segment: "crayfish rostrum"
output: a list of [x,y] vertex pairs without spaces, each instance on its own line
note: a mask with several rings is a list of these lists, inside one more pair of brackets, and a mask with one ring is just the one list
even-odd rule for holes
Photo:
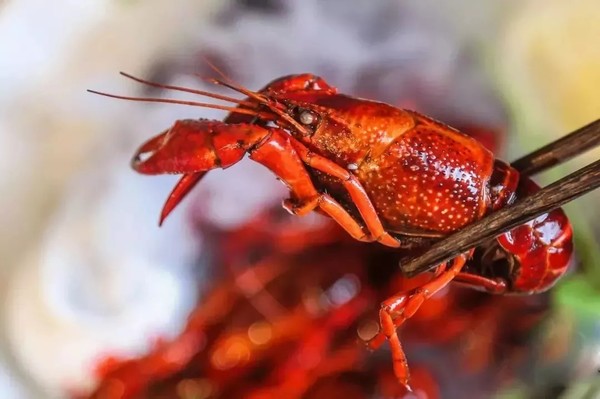
[[[132,167],[142,174],[184,174],[167,201],[161,216],[161,222],[210,169],[231,167],[246,155],[270,169],[290,190],[290,197],[283,202],[284,208],[296,216],[315,211],[329,216],[357,240],[378,243],[395,248],[424,248],[433,241],[461,228],[495,210],[509,205],[519,196],[537,190],[537,186],[505,162],[495,159],[492,153],[476,140],[463,133],[424,115],[387,104],[346,95],[311,73],[278,78],[257,93],[223,80],[214,81],[245,95],[243,100],[191,89],[159,85],[134,78],[141,82],[172,89],[182,90],[233,102],[236,106],[228,107],[199,103],[192,104],[229,110],[230,114],[222,121],[197,119],[179,120],[170,128],[143,144],[133,158]],[[430,280],[419,287],[396,295],[383,302],[380,311],[380,332],[368,344],[374,348],[387,339],[392,350],[396,377],[404,386],[409,387],[408,368],[396,329],[415,313],[425,300],[453,281],[493,293],[538,293],[550,288],[567,269],[572,251],[572,230],[563,210],[555,210],[506,234],[478,249],[476,255],[482,262],[472,267],[464,267],[474,250],[438,267]]]

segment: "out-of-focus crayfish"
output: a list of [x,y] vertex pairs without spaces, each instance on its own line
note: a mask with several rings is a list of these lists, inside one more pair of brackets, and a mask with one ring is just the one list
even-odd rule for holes
[[[224,121],[196,120],[179,120],[170,128],[143,144],[133,158],[132,167],[142,174],[184,174],[167,200],[161,216],[161,222],[210,169],[231,167],[246,155],[270,169],[290,190],[290,198],[283,201],[284,208],[294,215],[304,215],[314,210],[332,218],[357,240],[380,243],[395,248],[423,248],[436,239],[455,231],[493,211],[509,205],[519,196],[539,189],[531,180],[520,177],[517,171],[500,160],[476,140],[431,118],[387,104],[341,94],[321,78],[309,73],[278,78],[257,93],[223,80],[214,81],[247,96],[244,100],[179,87],[160,85],[128,76],[138,81],[160,87],[191,92],[238,104],[234,107],[186,102],[190,104],[229,110],[230,114]],[[479,249],[480,264],[467,270],[462,270],[473,251],[437,268],[431,279],[419,287],[396,295],[383,302],[380,311],[380,333],[368,343],[373,349],[388,338],[392,351],[395,374],[400,382],[409,389],[409,374],[406,360],[396,329],[415,313],[424,301],[453,281],[493,293],[537,293],[550,288],[567,269],[572,250],[572,230],[563,210],[555,210],[503,235]],[[177,102],[173,100],[128,98],[138,100]]]
[[[277,206],[269,206],[242,226],[228,231],[211,230],[216,239],[214,270],[220,277],[211,281],[210,287],[191,314],[185,328],[177,338],[160,342],[152,351],[137,359],[106,358],[97,368],[101,382],[92,393],[76,397],[94,399],[276,398],[297,399],[345,398],[372,399],[410,398],[396,382],[389,358],[362,350],[356,343],[356,330],[367,336],[372,327],[378,302],[392,293],[421,285],[429,276],[424,274],[408,279],[397,269],[397,251],[389,248],[363,245],[351,239],[332,220],[309,220],[286,215]],[[526,340],[547,310],[549,296],[493,296],[453,286],[424,303],[419,312],[402,328],[403,338],[415,359],[411,369],[411,385],[419,398],[434,399],[442,397],[482,397],[515,376],[527,354]],[[464,387],[464,378],[481,377],[489,373],[495,377]]]

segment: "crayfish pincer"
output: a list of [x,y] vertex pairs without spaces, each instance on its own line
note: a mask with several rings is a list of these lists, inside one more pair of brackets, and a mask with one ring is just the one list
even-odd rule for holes
[[[289,188],[290,196],[282,204],[292,214],[303,215],[314,210],[329,216],[357,240],[378,243],[392,247],[422,247],[481,218],[491,212],[511,204],[518,196],[537,190],[537,186],[505,162],[495,159],[492,153],[470,136],[423,115],[387,104],[341,94],[320,77],[310,74],[280,77],[256,93],[222,79],[213,81],[243,94],[246,98],[242,100],[197,90],[163,85],[132,78],[146,84],[193,93],[231,102],[232,106],[159,99],[128,98],[134,100],[171,102],[229,110],[229,114],[223,121],[195,120],[180,120],[167,130],[143,144],[133,158],[132,167],[142,174],[183,174],[166,202],[161,217],[161,222],[210,169],[230,167],[246,156],[271,170]],[[409,389],[409,373],[406,359],[396,330],[417,311],[422,303],[452,281],[493,293],[537,293],[550,288],[567,269],[572,251],[572,232],[568,219],[559,208],[501,236],[478,251],[480,264],[465,267],[474,250],[436,268],[429,281],[417,289],[397,294],[383,303],[380,310],[380,332],[367,343],[374,349],[388,339],[392,351],[395,373],[400,383]]]

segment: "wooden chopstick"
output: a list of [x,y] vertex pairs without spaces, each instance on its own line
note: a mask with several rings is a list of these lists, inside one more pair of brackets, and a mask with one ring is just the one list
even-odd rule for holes
[[538,173],[565,162],[574,157],[579,155],[600,145],[600,120],[596,120],[553,142],[543,147],[512,162],[511,165],[515,168],[523,175],[530,176]]
[[[411,259],[401,261],[400,266],[403,272],[409,277],[430,270],[441,263],[449,260],[468,250],[496,237],[501,234],[565,204],[597,188],[600,184],[600,159],[544,188],[530,196],[521,199],[514,204],[491,214],[455,233],[435,243],[423,254]],[[600,119],[522,158],[515,162],[520,170],[527,175],[539,172],[563,162],[596,146],[600,145]]]

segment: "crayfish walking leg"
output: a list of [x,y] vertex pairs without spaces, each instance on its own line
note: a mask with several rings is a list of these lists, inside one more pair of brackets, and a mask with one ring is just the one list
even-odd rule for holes
[[452,266],[438,273],[432,280],[420,287],[413,290],[408,293],[403,293],[389,298],[382,303],[379,313],[380,323],[380,332],[373,337],[367,344],[372,349],[377,349],[387,338],[392,352],[394,372],[400,383],[409,391],[411,391],[409,383],[409,370],[407,361],[396,329],[401,326],[407,320],[412,317],[425,301],[446,286],[460,273],[472,251],[468,254],[464,254],[459,256],[452,261]]
[[350,195],[353,201],[360,213],[368,229],[372,236],[372,240],[380,242],[385,245],[397,248],[401,246],[400,242],[384,230],[382,223],[367,193],[362,185],[354,175],[334,162],[320,155],[313,153],[305,146],[297,140],[292,139],[292,144],[295,150],[304,162],[310,167],[339,179]]

